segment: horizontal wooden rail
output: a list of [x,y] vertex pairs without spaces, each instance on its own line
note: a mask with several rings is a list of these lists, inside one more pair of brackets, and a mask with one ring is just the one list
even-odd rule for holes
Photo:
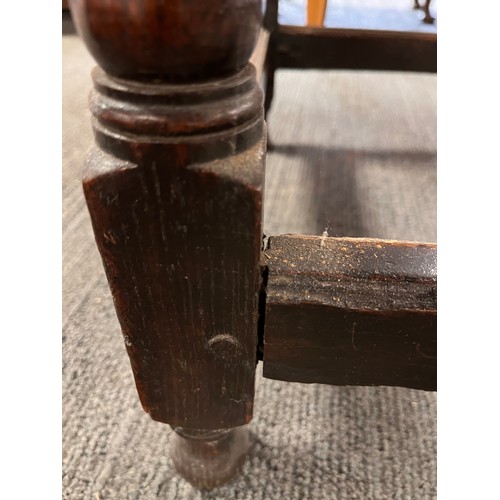
[[376,385],[399,386],[436,391],[436,261],[437,247],[433,244],[382,240],[285,235],[270,238],[268,246],[262,256],[262,264],[267,273],[263,335],[264,376],[278,380],[343,385]]
[[437,72],[437,35],[433,33],[417,32],[406,32],[377,30],[303,27],[278,25],[275,32],[276,42],[275,67],[296,68],[387,70],[402,71]]

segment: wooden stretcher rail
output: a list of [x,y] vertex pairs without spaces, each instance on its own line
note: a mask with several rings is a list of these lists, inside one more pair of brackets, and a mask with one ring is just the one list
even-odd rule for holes
[[382,70],[432,72],[437,72],[437,35],[433,33],[353,29],[303,27],[293,26],[277,26],[276,42],[275,67],[288,68],[347,69]]
[[285,235],[270,238],[268,246],[262,256],[262,265],[266,272],[263,348],[264,376],[278,380],[339,385],[376,385],[399,386],[436,391],[436,289],[436,260],[437,248],[435,244],[381,240]]

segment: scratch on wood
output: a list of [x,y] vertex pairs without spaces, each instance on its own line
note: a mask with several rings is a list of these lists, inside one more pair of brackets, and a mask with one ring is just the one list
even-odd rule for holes
[[165,223],[162,194],[160,185],[160,181],[157,170],[156,162],[153,161],[151,166],[153,174],[154,186],[156,197],[158,209],[160,220],[160,227],[162,238],[163,243],[166,244],[167,240],[167,236],[165,232]]
[[106,241],[116,245],[117,243],[117,241],[113,234],[111,230],[109,230],[103,234],[103,236]]
[[357,351],[357,347],[356,347],[354,339],[356,324],[356,322],[353,322],[351,337],[351,343],[354,350]]
[[416,349],[417,353],[419,353],[422,357],[430,359],[437,359],[437,356],[426,355],[426,354],[422,352],[420,347],[420,343],[417,343],[416,345]]
[[326,239],[328,236],[328,231],[329,230],[325,229],[322,234],[320,241],[320,246],[323,247],[325,243]]

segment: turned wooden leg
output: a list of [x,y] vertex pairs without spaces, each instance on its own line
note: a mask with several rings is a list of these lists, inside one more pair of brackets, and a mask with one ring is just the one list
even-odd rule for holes
[[234,477],[239,471],[244,462],[250,446],[250,437],[248,425],[235,428],[211,431],[175,428],[171,438],[172,456],[177,472],[195,486],[201,489],[211,489],[225,483]]
[[97,245],[102,257],[142,406],[154,420],[170,424],[176,431],[172,449],[176,469],[196,486],[210,488],[230,479],[238,471],[247,450],[248,430],[243,426],[252,419],[257,343],[258,299],[260,284],[259,260],[262,241],[262,197],[264,174],[265,142],[262,97],[253,66],[248,63],[260,29],[260,0],[214,0],[207,2],[136,0],[72,0],[71,7],[77,28],[100,67],[93,70],[94,90],[90,100],[96,144],[84,167],[83,185]]
[[424,12],[424,17],[421,21],[427,24],[431,24],[434,22],[435,18],[431,16],[429,9],[431,1],[432,0],[425,0],[425,2],[423,6],[419,5],[419,0],[414,0],[414,9],[423,10]]
[[307,7],[307,26],[313,26],[320,27],[324,25],[324,21],[325,15],[326,10],[327,0],[308,0]]
[[266,60],[265,89],[264,111],[266,119],[269,112],[273,98],[274,94],[275,72],[276,70],[275,57],[274,53],[276,40],[275,41],[275,36],[271,35],[269,45],[269,50],[268,55]]
[[[276,57],[278,33],[278,0],[268,0],[266,4],[266,11],[264,21],[264,27],[269,33],[269,38],[265,64],[265,87],[264,110],[265,118],[267,119],[271,106],[274,94],[275,75],[276,67]],[[268,151],[272,149],[272,144],[268,135],[267,147]]]
[[427,24],[431,24],[433,23],[435,19],[431,15],[429,9],[431,1],[432,0],[425,0],[425,3],[423,7],[424,13],[424,15],[423,22]]

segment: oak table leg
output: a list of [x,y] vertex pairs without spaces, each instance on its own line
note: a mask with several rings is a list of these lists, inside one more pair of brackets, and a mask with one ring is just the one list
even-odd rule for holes
[[100,67],[93,70],[94,90],[90,100],[96,144],[84,167],[83,185],[97,243],[110,286],[142,406],[154,420],[170,424],[177,433],[171,446],[177,471],[198,487],[211,488],[231,479],[241,466],[248,446],[248,429],[244,426],[252,419],[257,342],[257,331],[265,145],[262,94],[255,77],[255,69],[248,64],[260,27],[260,0],[214,0],[207,2],[136,0],[70,0],[76,26]]

